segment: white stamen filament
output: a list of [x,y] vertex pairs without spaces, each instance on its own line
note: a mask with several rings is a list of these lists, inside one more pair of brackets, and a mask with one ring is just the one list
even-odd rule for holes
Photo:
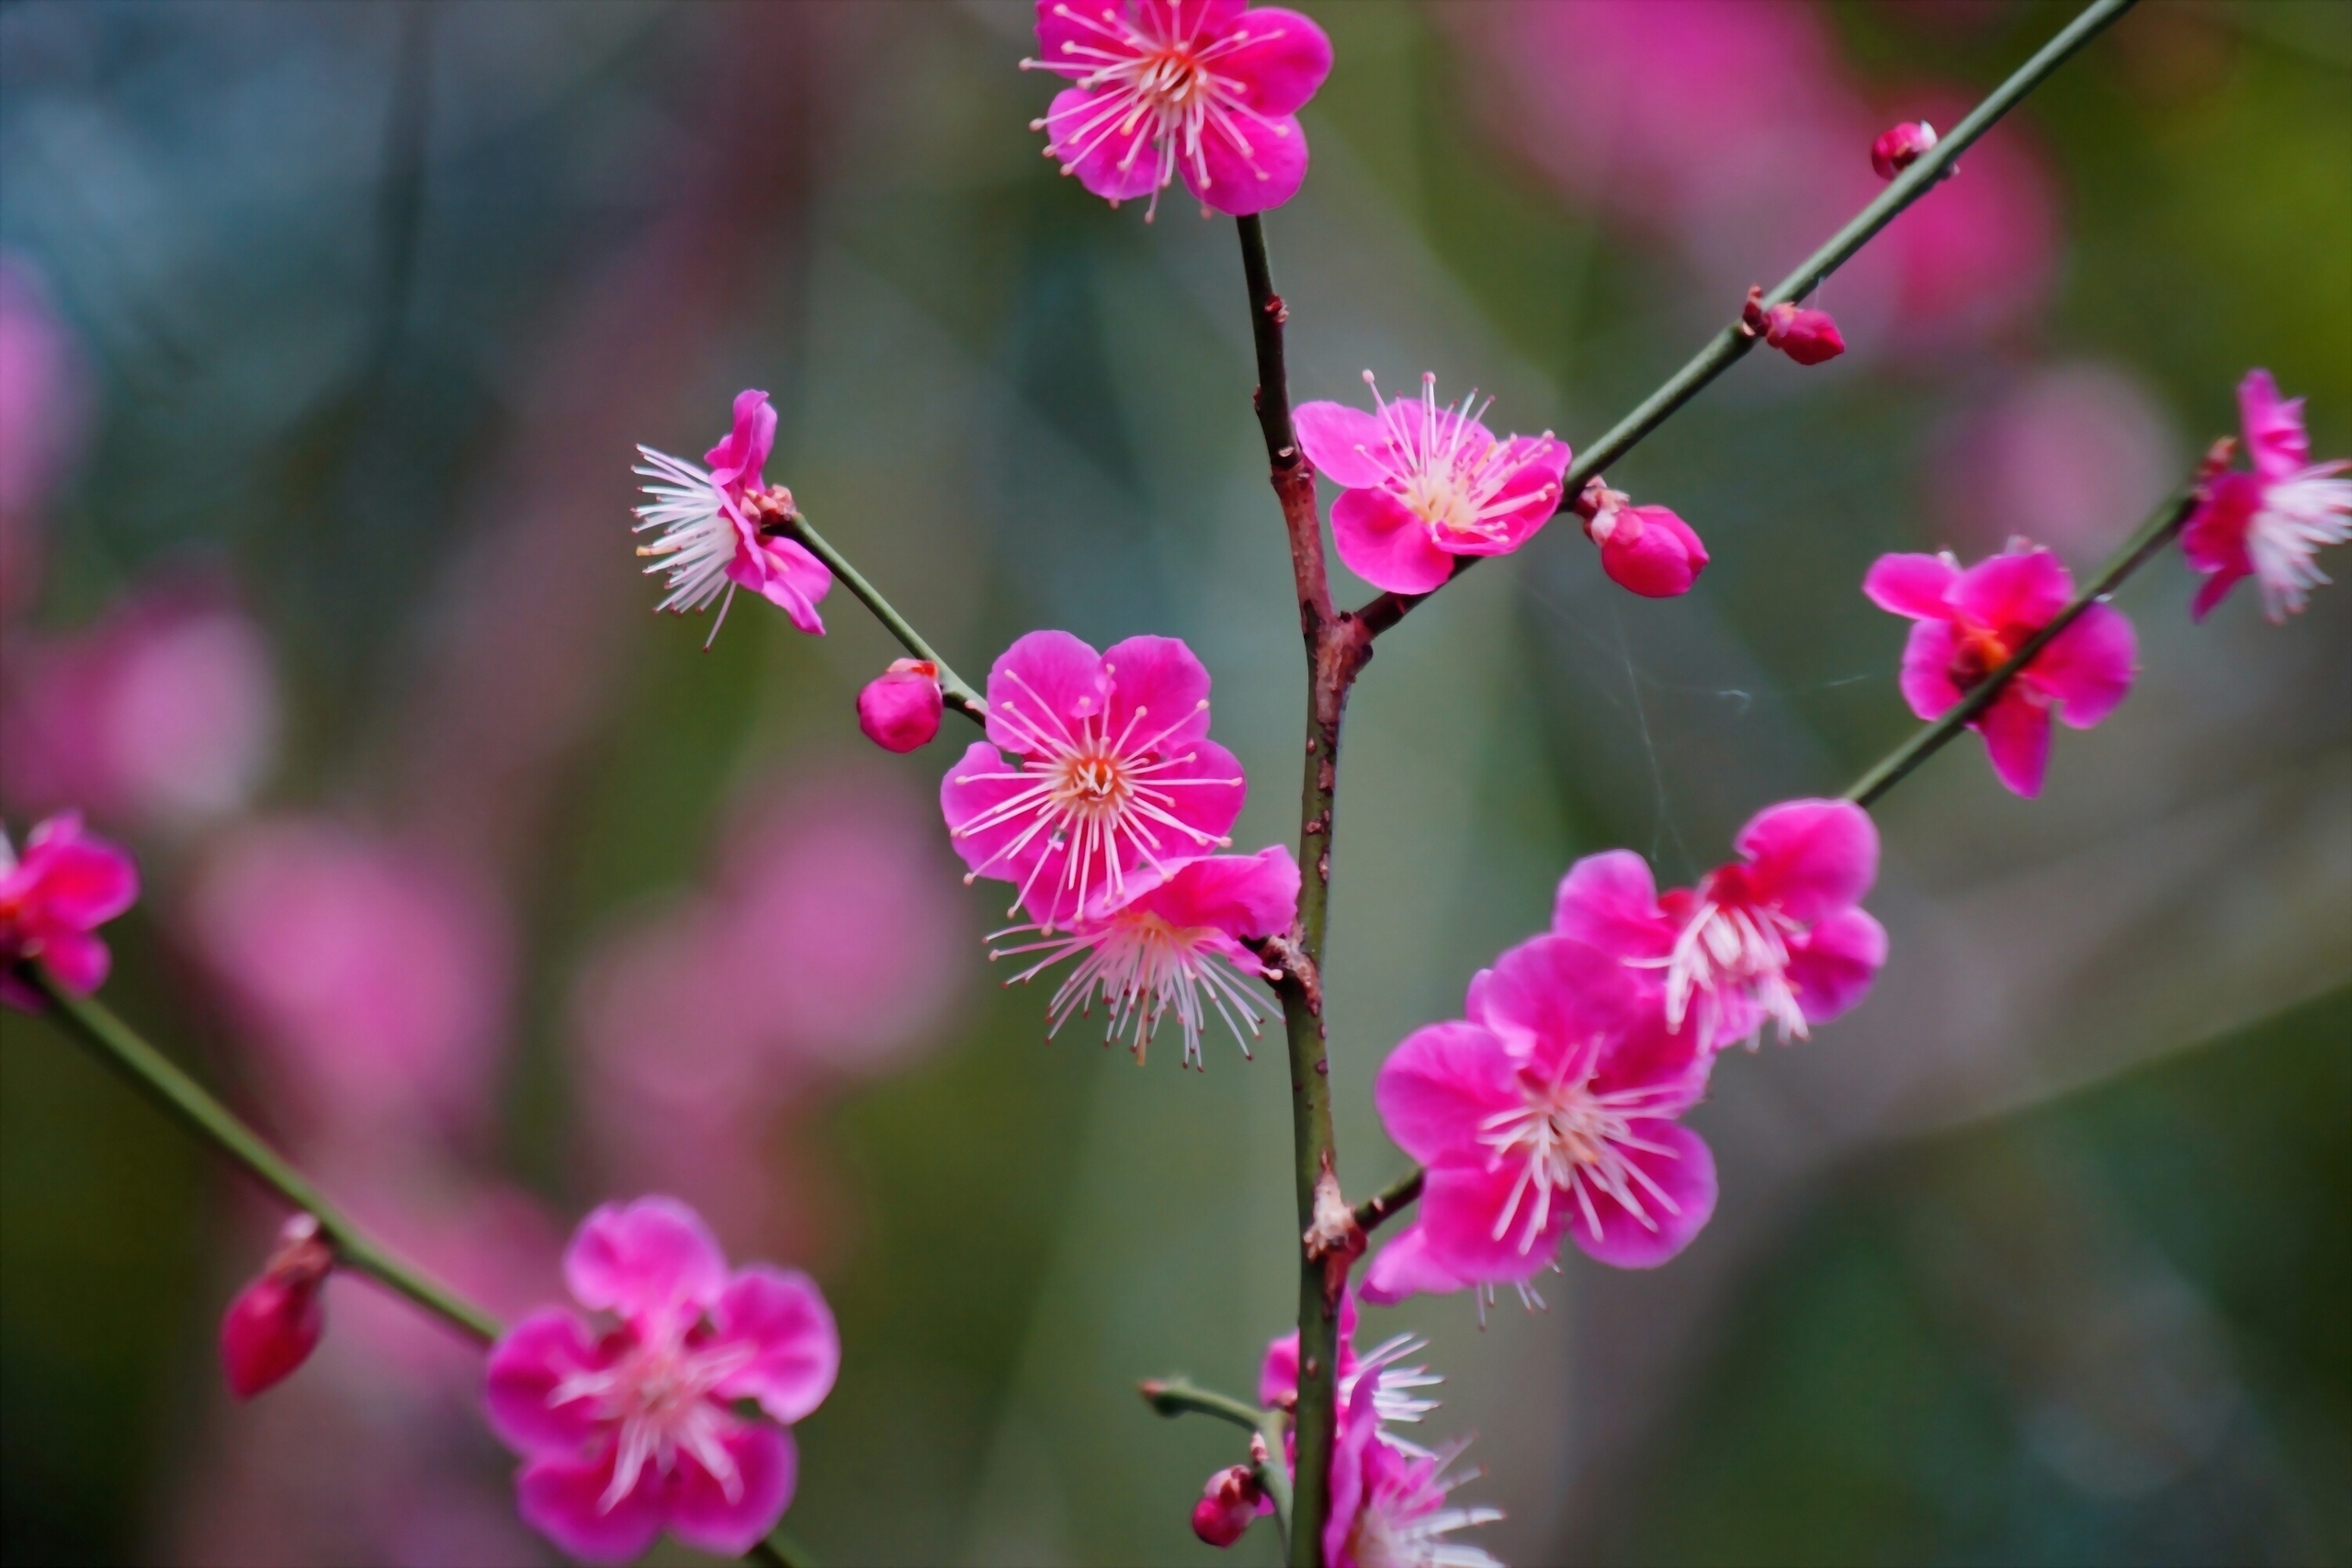
[[2352,480],[2332,478],[2348,465],[2333,463],[2308,468],[2291,478],[2264,488],[2260,504],[2246,525],[2245,548],[2261,587],[2267,616],[2276,622],[2304,608],[2310,590],[2331,582],[2312,559],[2319,548],[2352,539]]
[[1378,451],[1359,448],[1382,470],[1382,484],[1426,525],[1441,544],[1450,537],[1503,543],[1510,533],[1504,519],[1557,496],[1558,485],[1548,481],[1537,490],[1498,500],[1505,485],[1519,473],[1519,466],[1502,461],[1508,446],[1483,431],[1481,422],[1493,399],[1477,405],[1476,389],[1460,404],[1436,404],[1433,375],[1425,374],[1419,405],[1384,399],[1370,370],[1363,373],[1388,439]]
[[652,481],[640,488],[654,501],[633,510],[639,520],[632,531],[660,530],[652,543],[639,547],[637,554],[651,561],[644,570],[647,575],[666,574],[666,594],[656,609],[682,614],[703,610],[724,593],[726,601],[710,635],[714,640],[737,586],[726,575],[740,543],[734,504],[704,470],[680,459],[641,446],[638,449],[647,462],[632,471]]
[[1655,1117],[1655,1102],[1679,1090],[1673,1084],[1598,1093],[1591,1091],[1589,1069],[1574,1078],[1566,1066],[1550,1082],[1521,1077],[1524,1105],[1490,1115],[1481,1122],[1477,1138],[1490,1151],[1488,1169],[1500,1170],[1517,1163],[1521,1172],[1490,1234],[1498,1241],[1507,1238],[1524,1209],[1526,1222],[1517,1248],[1523,1257],[1532,1251],[1548,1225],[1556,1192],[1573,1203],[1595,1242],[1603,1238],[1602,1222],[1592,1197],[1596,1191],[1614,1201],[1646,1230],[1657,1230],[1650,1205],[1674,1215],[1679,1206],[1628,1154],[1635,1152],[1679,1158],[1671,1148],[1642,1139],[1634,1130],[1634,1121]]
[[1107,1010],[1106,1045],[1126,1033],[1139,1064],[1160,1024],[1171,1014],[1178,1020],[1184,1039],[1184,1066],[1203,1066],[1201,1035],[1211,1008],[1222,1020],[1247,1058],[1252,1055],[1250,1041],[1261,1035],[1264,1004],[1239,982],[1245,971],[1213,946],[1214,928],[1174,926],[1154,912],[1122,910],[1081,932],[1056,936],[1043,927],[1020,925],[993,934],[991,941],[1035,931],[1046,940],[991,950],[991,959],[1036,952],[1045,955],[1005,984],[1025,982],[1063,959],[1083,952],[1087,955],[1057,989],[1049,1006],[1049,1040],[1075,1015],[1090,1012],[1098,991]]
[[1453,1444],[1442,1453],[1424,1456],[1437,1461],[1434,1469],[1397,1487],[1392,1475],[1390,1485],[1375,1487],[1363,1499],[1349,1537],[1350,1553],[1360,1568],[1504,1568],[1498,1559],[1481,1549],[1445,1539],[1454,1532],[1497,1521],[1505,1517],[1500,1510],[1487,1506],[1450,1507],[1443,1505],[1452,1489],[1476,1480],[1480,1472],[1475,1470],[1453,1475],[1446,1473],[1467,1444]]
[[1791,957],[1787,940],[1802,931],[1802,926],[1773,906],[1716,901],[1702,892],[1699,908],[1680,930],[1668,957],[1636,964],[1666,967],[1666,1016],[1669,1031],[1679,1032],[1696,998],[1705,1046],[1713,1050],[1728,1043],[1718,1038],[1726,991],[1742,991],[1758,1004],[1763,1013],[1746,1043],[1754,1047],[1767,1017],[1776,1024],[1780,1042],[1809,1038],[1806,1019],[1787,974]]
[[712,1392],[753,1358],[752,1348],[739,1344],[701,1349],[684,1344],[674,1332],[657,1336],[629,1349],[608,1369],[578,1371],[564,1379],[547,1397],[550,1409],[579,1400],[593,1401],[595,1419],[619,1425],[612,1481],[598,1504],[607,1513],[633,1491],[649,1461],[665,1477],[674,1470],[678,1454],[686,1454],[712,1476],[730,1503],[742,1495],[742,1479],[723,1440],[740,1423]]

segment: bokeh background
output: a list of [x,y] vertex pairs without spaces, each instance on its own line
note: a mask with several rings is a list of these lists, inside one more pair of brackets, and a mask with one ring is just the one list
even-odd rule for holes
[[[1044,993],[999,988],[982,955],[994,900],[959,884],[931,800],[952,745],[891,759],[857,738],[850,699],[895,650],[843,593],[814,641],[751,600],[705,653],[705,624],[658,617],[628,547],[633,442],[698,455],[742,385],[769,388],[784,416],[771,472],[969,675],[1025,628],[1186,637],[1215,674],[1218,732],[1255,773],[1238,847],[1291,839],[1301,681],[1282,536],[1251,419],[1246,315],[1230,223],[1095,202],[1041,159],[1020,5],[19,4],[0,10],[0,784],[12,830],[68,800],[140,852],[149,896],[118,931],[113,1004],[247,1110],[362,1215],[503,1312],[545,1298],[571,1219],[604,1197],[668,1190],[700,1204],[733,1249],[812,1269],[839,1309],[847,1355],[833,1399],[800,1429],[804,1480],[786,1526],[828,1563],[1207,1563],[1185,1515],[1229,1432],[1148,1416],[1133,1380],[1176,1371],[1242,1390],[1292,1303],[1288,1107],[1280,1063],[1211,1041],[1205,1075],[1043,1033]],[[1966,740],[1887,801],[1879,911],[1894,954],[1868,1006],[1803,1046],[1726,1060],[1695,1120],[1723,1168],[1718,1217],[1670,1269],[1634,1277],[1569,1261],[1540,1315],[1443,1298],[1371,1316],[1424,1333],[1511,1562],[2352,1562],[2352,590],[2273,628],[2245,591],[2199,629],[2177,560],[2127,587],[2146,668],[2130,703],[2093,734],[2062,732],[2045,799],[2008,797]],[[1761,804],[1838,789],[1911,727],[1892,679],[1904,628],[1856,592],[1876,553],[2038,537],[2088,568],[2227,430],[2249,364],[2309,399],[2316,450],[2352,453],[2352,7],[2151,0],[2053,80],[1826,291],[1853,349],[1817,371],[1755,355],[1610,476],[1693,521],[1715,553],[1697,592],[1659,604],[1614,592],[1571,525],[1463,581],[1385,639],[1351,711],[1328,985],[1345,1178],[1363,1191],[1400,1168],[1369,1107],[1376,1063],[1410,1027],[1454,1012],[1467,974],[1546,919],[1551,885],[1575,854],[1627,843],[1683,881]],[[1337,44],[1303,196],[1268,220],[1299,398],[1360,396],[1359,371],[1494,393],[1498,425],[1589,439],[1874,190],[1868,141],[1898,117],[1949,123],[2068,14],[2045,3],[1309,4]],[[231,1405],[209,1351],[220,1308],[264,1256],[274,1215],[237,1179],[41,1023],[9,1015],[0,1057],[0,1551],[8,1562],[537,1563],[473,1404],[479,1358],[359,1281],[334,1284],[326,1348],[281,1392]]]

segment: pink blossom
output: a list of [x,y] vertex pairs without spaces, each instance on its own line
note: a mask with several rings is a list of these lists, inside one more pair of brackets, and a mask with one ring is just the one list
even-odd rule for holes
[[[1418,1364],[1403,1365],[1403,1359],[1427,1348],[1428,1340],[1410,1334],[1397,1334],[1359,1356],[1354,1343],[1360,1319],[1354,1290],[1343,1292],[1339,1325],[1337,1402],[1343,1410],[1368,1379],[1375,1418],[1383,1439],[1408,1453],[1426,1455],[1430,1451],[1405,1439],[1390,1429],[1396,1425],[1415,1425],[1441,1404],[1419,1392],[1442,1384],[1444,1380]],[[1271,1341],[1262,1359],[1258,1394],[1261,1407],[1295,1409],[1298,1387],[1299,1336],[1295,1329]]]
[[1652,1268],[1678,1253],[1712,1214],[1715,1194],[1714,1167],[1705,1144],[1674,1120],[1703,1094],[1709,1060],[1701,1031],[1671,1032],[1660,1013],[1655,989],[1609,953],[1565,936],[1543,935],[1509,951],[1472,983],[1464,1020],[1427,1026],[1408,1036],[1383,1065],[1374,1090],[1388,1134],[1428,1169],[1417,1228],[1430,1258],[1448,1277],[1469,1281],[1524,1280],[1547,1268],[1564,1233],[1595,1258],[1623,1268]]
[[225,1313],[219,1339],[222,1361],[232,1393],[240,1400],[249,1399],[285,1380],[307,1359],[322,1337],[324,1320],[319,1296],[334,1263],[333,1249],[322,1237],[315,1216],[300,1213],[288,1220],[263,1273],[237,1294]]
[[[1916,620],[1903,659],[1901,687],[1915,714],[1926,720],[1940,716],[2009,659],[2030,637],[2059,614],[2074,595],[2071,573],[2052,551],[2018,537],[2005,551],[1963,570],[1951,553],[1884,555],[1869,570],[1862,590],[1880,607]],[[2096,603],[2035,658],[1968,727],[1984,735],[1996,775],[2014,793],[2030,798],[2039,795],[2046,766],[2052,711],[2075,729],[2092,728],[2123,700],[2136,673],[2136,637],[2127,617],[2109,604]]]
[[272,1056],[273,1081],[290,1093],[295,1113],[315,1133],[369,1139],[424,1123],[474,1128],[486,1117],[503,1024],[507,980],[507,938],[498,909],[474,883],[417,850],[322,819],[295,819],[245,828],[214,850],[198,870],[189,921],[200,953],[253,1038]]
[[1021,64],[1073,79],[1031,129],[1047,132],[1046,153],[1094,194],[1114,203],[1149,195],[1148,221],[1160,192],[1180,175],[1204,208],[1238,216],[1260,212],[1288,201],[1303,182],[1308,152],[1296,113],[1313,96],[1331,69],[1331,48],[1320,27],[1297,12],[1277,7],[1247,8],[1243,0],[1037,0],[1036,27],[1040,55]]
[[1351,569],[1379,589],[1401,593],[1425,593],[1448,580],[1460,556],[1508,554],[1525,542],[1558,510],[1570,448],[1551,434],[1496,439],[1468,405],[1436,405],[1433,375],[1425,375],[1419,405],[1385,401],[1366,370],[1376,408],[1372,414],[1331,401],[1308,402],[1294,412],[1299,443],[1317,468],[1344,489],[1332,510],[1332,532],[1340,555]]
[[886,750],[904,753],[928,744],[936,735],[944,709],[936,664],[928,660],[901,660],[891,661],[883,675],[867,683],[859,694],[857,705],[861,732]]
[[1572,866],[1556,890],[1554,931],[1593,944],[1638,971],[1662,973],[1666,1025],[1678,1032],[1695,1011],[1702,1047],[1718,1051],[1743,1040],[1753,1046],[1769,1019],[1784,1043],[1839,1015],[1863,998],[1887,952],[1885,930],[1859,905],[1874,881],[1879,853],[1878,833],[1867,812],[1849,801],[1815,799],[1781,803],[1757,814],[1733,841],[1742,858],[1709,873],[1695,888],[1657,892],[1648,864],[1638,855],[1622,849],[1585,857]]
[[816,607],[833,583],[831,570],[795,539],[764,535],[762,525],[796,515],[789,489],[763,484],[763,467],[773,446],[778,419],[763,390],[745,389],[735,400],[731,433],[705,455],[710,471],[640,445],[644,463],[633,471],[653,481],[641,487],[653,502],[635,509],[637,533],[659,529],[655,541],[637,552],[652,559],[647,574],[666,573],[666,593],[657,609],[682,614],[704,610],[725,595],[710,635],[714,639],[738,587],[750,588],[781,608],[802,632],[822,636],[823,626]]
[[1934,128],[1924,120],[1899,123],[1880,135],[1873,142],[1871,151],[1871,166],[1882,180],[1892,181],[1920,156],[1936,146],[1939,139]]
[[1604,572],[1622,587],[1647,598],[1675,597],[1690,591],[1710,559],[1699,536],[1672,511],[1658,505],[1631,505],[1625,492],[1611,490],[1596,478],[1576,503],[1589,537],[1599,547]]
[[0,784],[18,806],[45,809],[75,800],[103,820],[121,817],[157,826],[183,827],[234,811],[247,801],[268,768],[277,727],[277,690],[266,645],[260,631],[218,584],[201,579],[160,583],[127,595],[85,633],[11,649],[0,702]]
[[[567,1552],[594,1562],[626,1562],[646,1551],[665,1527],[685,1545],[732,1556],[748,1551],[777,1524],[794,1493],[797,1459],[786,1427],[814,1411],[832,1387],[841,1352],[832,1314],[808,1276],[757,1263],[729,1274],[723,1254],[694,1212],[673,1200],[657,1197],[598,1208],[581,1224],[564,1258],[565,1280],[581,1306],[617,1316],[617,1326],[600,1330],[566,1308],[544,1308],[514,1325],[490,1351],[485,1398],[492,1429],[526,1461],[516,1477],[521,1516]],[[765,1420],[736,1412],[737,1401],[755,1401]]]
[[2270,373],[2257,367],[2243,378],[2238,394],[2252,472],[2232,471],[2211,482],[2183,534],[2183,547],[2192,567],[2208,577],[2194,601],[2193,614],[2199,621],[2245,576],[2256,577],[2267,618],[2278,625],[2304,608],[2310,590],[2332,581],[2313,562],[2318,548],[2352,538],[2352,481],[2334,477],[2352,468],[2352,460],[2311,464],[2301,399],[2282,400]]
[[1190,1522],[1196,1536],[1206,1544],[1222,1549],[1230,1547],[1242,1537],[1255,1518],[1274,1511],[1259,1481],[1253,1465],[1234,1465],[1212,1474],[1204,1487],[1204,1495],[1193,1509]]
[[[1006,984],[1025,981],[1064,958],[1085,954],[1051,999],[1049,1039],[1100,995],[1107,1016],[1105,1044],[1125,1032],[1139,1064],[1160,1023],[1172,1014],[1179,1022],[1184,1041],[1184,1066],[1203,1066],[1200,1038],[1210,1010],[1218,1014],[1246,1055],[1260,1032],[1261,1003],[1240,980],[1243,976],[1276,978],[1248,943],[1289,931],[1295,919],[1300,874],[1287,848],[1272,846],[1253,856],[1211,856],[1191,861],[1114,907],[1097,899],[1064,934],[1038,923],[1010,928],[997,938],[1035,932],[1041,939],[995,950],[990,957],[1045,954]],[[1136,875],[1137,886],[1155,875],[1147,871]]]
[[84,831],[79,812],[67,811],[43,820],[28,834],[21,859],[0,831],[0,999],[27,1011],[39,1011],[46,1005],[40,993],[13,972],[17,964],[37,959],[60,987],[85,996],[103,983],[110,968],[111,953],[94,929],[127,911],[138,897],[138,876],[130,857],[118,846]]
[[1324,1561],[1335,1568],[1503,1568],[1498,1560],[1479,1548],[1446,1539],[1455,1532],[1499,1520],[1504,1515],[1495,1507],[1451,1506],[1451,1489],[1473,1476],[1452,1476],[1447,1473],[1465,1445],[1455,1443],[1441,1453],[1407,1452],[1383,1438],[1372,1386],[1361,1383],[1340,1410],[1340,1428],[1330,1465],[1330,1508],[1322,1540]]
[[1762,335],[1768,345],[1781,350],[1798,364],[1810,367],[1838,356],[1845,351],[1844,340],[1835,321],[1826,311],[1801,308],[1787,302],[1763,306],[1761,285],[1751,287],[1744,310],[1743,326],[1748,336]]
[[1017,884],[1017,899],[1046,931],[1069,927],[1094,898],[1107,906],[1130,897],[1131,874],[1146,867],[1163,879],[1182,863],[1221,847],[1246,798],[1246,779],[1238,759],[1209,739],[1209,675],[1182,640],[1153,637],[1130,637],[1102,654],[1065,631],[1037,631],[1021,637],[995,662],[988,684],[987,741],[975,742],[942,780],[941,801],[953,842],[969,868],[967,883],[983,875]]

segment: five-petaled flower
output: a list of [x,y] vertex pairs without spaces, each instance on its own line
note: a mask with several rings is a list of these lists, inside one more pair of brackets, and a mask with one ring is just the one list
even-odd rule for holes
[[833,583],[831,570],[795,539],[763,534],[763,526],[795,515],[789,489],[763,484],[763,467],[773,446],[778,419],[763,390],[744,389],[735,399],[730,434],[705,455],[710,471],[640,445],[644,463],[633,470],[651,481],[641,488],[653,501],[635,509],[637,533],[658,529],[653,544],[639,547],[639,556],[650,558],[647,574],[665,573],[667,593],[656,608],[681,614],[704,610],[725,595],[709,637],[714,640],[738,587],[752,589],[783,609],[799,630],[820,636],[824,629],[816,606]]
[[2238,393],[2245,435],[2254,468],[2222,474],[2208,486],[2183,534],[2183,548],[2192,566],[2208,578],[2194,600],[2193,615],[2200,620],[2244,578],[2252,574],[2259,582],[2266,616],[2275,624],[2304,609],[2310,589],[2331,581],[2312,560],[2319,547],[2352,539],[2352,480],[2335,477],[2352,468],[2352,460],[2312,464],[2301,399],[2282,400],[2270,373],[2258,367],[2243,378]]
[[[513,1326],[492,1349],[487,1372],[487,1414],[499,1437],[526,1459],[516,1479],[521,1516],[568,1553],[594,1562],[625,1562],[644,1552],[665,1526],[686,1545],[734,1556],[749,1550],[773,1529],[790,1501],[797,1472],[795,1447],[785,1427],[809,1415],[831,1390],[841,1353],[833,1317],[816,1285],[803,1274],[755,1264],[729,1274],[724,1256],[696,1214],[678,1201],[657,1197],[598,1208],[582,1223],[564,1257],[565,1281],[582,1306],[616,1315],[618,1325],[599,1331],[569,1309],[545,1308]],[[760,1415],[741,1414],[740,1402],[755,1402]]]
[[1559,508],[1570,448],[1551,434],[1498,439],[1481,422],[1486,406],[1437,405],[1433,375],[1425,375],[1419,401],[1385,401],[1366,370],[1375,406],[1372,413],[1332,401],[1311,401],[1295,410],[1293,420],[1301,446],[1317,469],[1344,489],[1330,513],[1333,538],[1345,564],[1378,589],[1401,593],[1428,593],[1447,581],[1461,556],[1508,554],[1531,538]]
[[102,984],[110,967],[110,952],[94,930],[125,912],[137,900],[138,876],[129,854],[109,841],[84,831],[80,813],[68,811],[41,821],[28,835],[21,859],[0,830],[0,999],[26,1010],[39,1010],[45,1004],[38,990],[14,972],[17,964],[37,959],[59,987],[85,996]]
[[1244,0],[1037,0],[1036,28],[1041,57],[1021,64],[1074,79],[1031,128],[1047,132],[1046,152],[1091,192],[1113,202],[1149,196],[1147,220],[1155,213],[1159,193],[1179,176],[1204,207],[1238,217],[1286,203],[1303,182],[1308,152],[1295,112],[1312,97],[1332,66],[1330,42],[1317,23],[1294,11],[1273,7],[1246,9]]
[[[1863,591],[1880,607],[1915,620],[1903,657],[1900,687],[1916,716],[1932,721],[2011,659],[2033,635],[2060,614],[2073,596],[2072,574],[2052,551],[2018,537],[2003,552],[1963,570],[1952,554],[1890,554],[1881,558],[1864,577]],[[2093,604],[2034,658],[1968,726],[1984,736],[1995,774],[2013,792],[2030,799],[2040,793],[2046,767],[2052,711],[2074,729],[2093,728],[2125,698],[2136,672],[2136,637],[2129,620],[2110,604]]]
[[1007,984],[1027,980],[1067,956],[1086,955],[1056,991],[1049,1006],[1049,1039],[1075,1014],[1090,1011],[1099,993],[1107,1017],[1105,1044],[1126,1033],[1138,1064],[1160,1024],[1171,1014],[1181,1025],[1186,1066],[1202,1066],[1201,1033],[1213,1010],[1248,1056],[1261,1023],[1261,1003],[1239,977],[1278,978],[1247,943],[1289,931],[1295,919],[1301,877],[1289,850],[1274,845],[1252,856],[1212,855],[1182,863],[1162,880],[1148,869],[1133,874],[1130,896],[1112,908],[1097,897],[1066,931],[1048,931],[1042,923],[1008,928],[995,938],[1036,933],[1038,940],[994,950],[990,957],[1044,954]]
[[1712,871],[1693,888],[1657,892],[1648,863],[1628,850],[1612,851],[1579,859],[1564,877],[1555,897],[1554,931],[1588,942],[1662,980],[1666,1024],[1677,1032],[1692,1021],[1702,1047],[1714,1052],[1743,1041],[1753,1047],[1769,1020],[1784,1043],[1860,1002],[1887,955],[1887,933],[1860,905],[1876,877],[1878,833],[1866,810],[1842,799],[1805,799],[1778,804],[1757,814],[1734,840],[1742,859]]
[[1698,1030],[1672,1032],[1661,1013],[1657,986],[1608,953],[1568,937],[1546,933],[1509,951],[1470,984],[1464,1019],[1427,1026],[1408,1036],[1379,1071],[1374,1097],[1390,1136],[1427,1168],[1414,1247],[1433,1268],[1437,1285],[1525,1280],[1548,1268],[1564,1234],[1596,1259],[1623,1268],[1652,1268],[1678,1253],[1712,1214],[1717,1187],[1707,1145],[1674,1120],[1703,1095],[1711,1059]]
[[1089,908],[1113,907],[1134,896],[1139,868],[1164,879],[1182,863],[1224,847],[1247,796],[1246,778],[1233,754],[1208,739],[1210,676],[1182,640],[1154,637],[1127,638],[1102,654],[1066,631],[1036,631],[1021,637],[997,660],[987,684],[987,740],[975,742],[942,780],[941,801],[953,842],[969,868],[966,880],[985,876],[1017,884],[1016,900],[1046,931],[1070,928]]

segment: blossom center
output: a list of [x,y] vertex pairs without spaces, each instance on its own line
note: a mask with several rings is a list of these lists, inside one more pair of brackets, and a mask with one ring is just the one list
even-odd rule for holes
[[1996,628],[1964,620],[1956,626],[1960,642],[1953,655],[1950,673],[1954,684],[1963,692],[1972,690],[2008,662],[2034,628],[2017,626]]
[[738,1427],[737,1419],[714,1397],[714,1391],[752,1359],[752,1349],[741,1344],[699,1348],[674,1332],[657,1333],[627,1349],[609,1368],[579,1371],[565,1378],[548,1397],[550,1408],[588,1400],[596,1420],[618,1426],[613,1478],[599,1504],[606,1513],[632,1492],[649,1461],[664,1476],[672,1472],[681,1451],[694,1459],[718,1483],[729,1502],[741,1498],[742,1484],[740,1472],[723,1439]]
[[1419,401],[1385,400],[1369,371],[1364,375],[1387,439],[1379,452],[1365,452],[1382,468],[1382,484],[1443,544],[1448,540],[1479,540],[1498,544],[1508,543],[1510,516],[1555,494],[1558,487],[1548,482],[1532,491],[1497,499],[1519,468],[1504,459],[1506,449],[1479,423],[1493,399],[1477,408],[1476,389],[1461,405],[1435,403],[1433,375],[1425,374]]
[[1549,1078],[1524,1068],[1519,1074],[1523,1104],[1488,1116],[1479,1124],[1479,1142],[1489,1150],[1489,1170],[1520,1166],[1519,1176],[1491,1233],[1495,1240],[1505,1239],[1525,1208],[1526,1219],[1518,1251],[1527,1255],[1540,1243],[1548,1224],[1555,1192],[1576,1205],[1596,1240],[1603,1232],[1593,1196],[1596,1191],[1613,1200],[1646,1229],[1657,1228],[1648,1211],[1651,1203],[1676,1213],[1679,1208],[1627,1154],[1642,1150],[1673,1158],[1673,1151],[1641,1139],[1633,1125],[1670,1087],[1594,1092],[1589,1069],[1572,1077],[1568,1068]]
[[1715,896],[1714,890],[1702,888],[1694,911],[1680,930],[1667,962],[1666,1015],[1669,1030],[1679,1031],[1696,997],[1703,1009],[1702,1025],[1710,1046],[1722,1043],[1714,1038],[1723,1021],[1723,993],[1735,989],[1747,994],[1778,1026],[1781,1040],[1807,1038],[1806,1022],[1786,973],[1791,960],[1788,939],[1803,928],[1775,906]]
[[1053,798],[1057,806],[1075,817],[1090,821],[1121,815],[1136,791],[1125,760],[1111,750],[1098,745],[1067,754],[1053,762]]

